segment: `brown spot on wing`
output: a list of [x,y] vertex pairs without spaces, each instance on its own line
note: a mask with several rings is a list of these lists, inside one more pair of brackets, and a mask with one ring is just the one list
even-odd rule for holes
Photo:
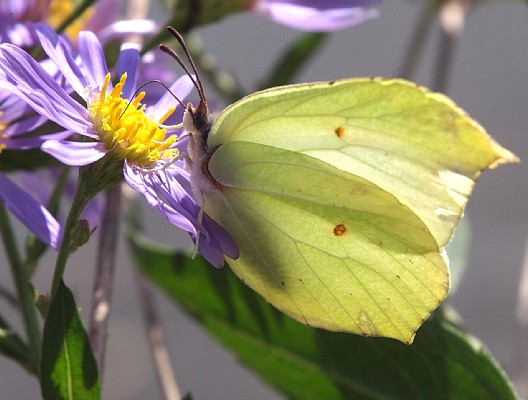
[[344,224],[339,224],[334,227],[333,232],[335,236],[340,236],[344,235],[347,231],[347,229]]
[[338,126],[334,131],[337,137],[342,138],[345,134],[345,128],[341,126]]

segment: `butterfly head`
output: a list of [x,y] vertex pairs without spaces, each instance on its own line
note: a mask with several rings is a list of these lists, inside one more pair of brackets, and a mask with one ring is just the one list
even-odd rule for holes
[[205,94],[204,88],[196,67],[193,61],[189,50],[181,34],[173,28],[169,26],[167,29],[179,43],[191,68],[184,63],[178,54],[172,49],[162,44],[160,45],[160,49],[175,59],[191,80],[199,95],[199,103],[195,106],[191,103],[188,104],[184,113],[183,122],[184,129],[190,134],[189,151],[189,157],[193,162],[202,157],[207,151],[207,138],[212,124]]
[[183,125],[185,130],[193,135],[199,134],[203,136],[206,140],[212,124],[207,104],[206,102],[200,101],[196,107],[192,103],[188,103],[188,104],[184,113],[183,121]]

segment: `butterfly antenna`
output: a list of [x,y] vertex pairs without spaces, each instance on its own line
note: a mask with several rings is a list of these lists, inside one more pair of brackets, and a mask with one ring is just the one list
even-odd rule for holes
[[[163,44],[160,45],[160,49],[175,59],[182,68],[189,76],[198,92],[200,97],[201,102],[205,105],[207,104],[204,88],[197,69],[189,50],[187,45],[181,34],[177,30],[170,26],[168,26],[167,29],[176,39],[179,43],[184,52],[187,59],[188,60],[192,70],[192,75],[189,69],[184,63],[176,52]],[[194,75],[196,78],[193,77],[193,73]]]
[[163,86],[177,101],[183,108],[184,109],[186,108],[185,104],[171,91],[169,87],[159,80],[149,80],[141,85],[137,88],[129,102],[121,114],[119,118],[121,118],[124,114],[132,102],[133,99],[138,95],[141,90],[149,84],[153,83],[157,83]]

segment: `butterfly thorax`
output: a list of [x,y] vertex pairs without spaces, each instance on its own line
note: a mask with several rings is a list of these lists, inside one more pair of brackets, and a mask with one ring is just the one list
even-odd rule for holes
[[194,164],[203,154],[207,152],[207,140],[211,125],[209,114],[206,106],[203,106],[201,101],[198,106],[194,107],[191,103],[188,104],[183,117],[183,123],[184,129],[190,134],[189,147],[188,145],[189,157]]
[[209,149],[207,145],[207,140],[212,124],[212,122],[206,106],[201,105],[205,103],[200,102],[197,107],[193,107],[193,105],[189,104],[184,114],[183,121],[184,128],[190,135],[188,145],[188,161],[189,171],[191,175],[191,184],[198,199],[203,199],[203,193],[220,189],[221,185],[212,177],[208,169],[208,162],[211,156],[217,148]]

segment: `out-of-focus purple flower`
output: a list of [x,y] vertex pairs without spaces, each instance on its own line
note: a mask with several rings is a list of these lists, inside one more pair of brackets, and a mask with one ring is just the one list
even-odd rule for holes
[[59,248],[62,234],[61,228],[58,222],[49,212],[46,208],[8,178],[4,174],[0,173],[0,199],[11,212],[40,240],[56,250]]
[[48,140],[42,145],[42,149],[67,165],[80,166],[91,164],[106,157],[123,164],[123,174],[127,182],[147,199],[150,206],[155,207],[172,223],[188,232],[202,254],[217,268],[223,265],[224,255],[234,258],[238,258],[238,248],[227,232],[208,217],[200,215],[200,208],[191,195],[188,173],[185,171],[183,159],[179,157],[180,148],[184,148],[186,140],[181,138],[181,130],[162,125],[178,104],[172,94],[183,100],[193,88],[191,79],[186,76],[179,79],[170,87],[171,93],[166,93],[154,104],[147,107],[140,104],[146,94],[143,92],[132,98],[135,90],[139,55],[137,49],[129,48],[120,53],[117,66],[119,77],[119,83],[112,85],[101,45],[93,33],[85,31],[81,32],[78,39],[79,55],[73,55],[71,48],[44,24],[36,24],[37,33],[43,49],[54,62],[75,92],[87,102],[85,106],[78,103],[28,54],[19,48],[10,44],[0,44],[0,69],[4,71],[6,77],[0,80],[0,86],[18,96],[37,112],[70,131],[85,137],[85,141],[57,140]]
[[[71,0],[1,0],[0,5],[0,43],[11,43],[23,48],[32,48],[37,42],[37,37],[34,28],[34,23],[43,22],[54,28],[58,27],[71,13],[75,7],[75,2]],[[118,13],[121,1],[115,0],[98,0],[94,6],[87,9],[80,17],[67,27],[65,33],[72,39],[76,38],[78,33],[82,29],[97,31],[104,28],[114,20]]]
[[[51,134],[41,135],[35,134],[33,131],[40,127],[48,120],[45,116],[38,114],[22,100],[7,90],[0,88],[0,155],[4,149],[11,149],[24,150],[38,148],[47,140],[54,139],[63,139],[72,134],[69,132],[60,132]],[[57,68],[48,59],[40,63],[44,70],[53,77],[56,81],[60,81]],[[5,74],[0,69],[0,80],[5,78]]]
[[334,31],[347,28],[378,16],[378,11],[370,7],[380,4],[381,0],[328,0],[324,1],[314,0],[256,0],[253,6],[252,11],[270,18],[275,21],[293,28],[305,31]]

